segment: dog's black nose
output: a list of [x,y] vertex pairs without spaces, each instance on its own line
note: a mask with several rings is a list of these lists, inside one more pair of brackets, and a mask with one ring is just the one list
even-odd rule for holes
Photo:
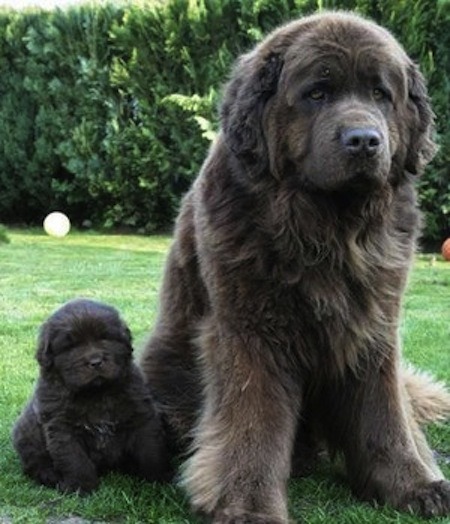
[[89,359],[89,366],[96,368],[100,367],[101,366],[103,362],[103,358],[100,356],[94,356]]
[[341,142],[347,152],[354,156],[364,155],[370,157],[374,156],[380,149],[382,141],[381,133],[373,128],[350,128],[344,130],[341,135]]

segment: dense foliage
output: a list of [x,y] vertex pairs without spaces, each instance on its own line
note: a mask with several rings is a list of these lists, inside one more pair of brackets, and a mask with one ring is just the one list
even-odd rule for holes
[[297,15],[328,8],[354,9],[373,18],[392,30],[422,67],[428,79],[436,113],[440,153],[422,180],[420,193],[422,206],[426,213],[426,239],[440,241],[450,230],[450,0],[169,0],[148,2],[80,5],[63,10],[0,11],[0,221],[6,223],[40,223],[45,215],[53,209],[64,210],[77,225],[88,219],[97,226],[134,228],[149,232],[171,225],[180,198],[198,171],[216,127],[216,107],[231,64],[237,55],[250,47],[272,28]]

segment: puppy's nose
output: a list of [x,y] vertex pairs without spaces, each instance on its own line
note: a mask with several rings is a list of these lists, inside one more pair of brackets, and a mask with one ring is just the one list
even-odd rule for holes
[[101,356],[97,355],[95,355],[90,358],[88,363],[90,367],[97,368],[101,366],[103,362],[103,358]]
[[341,142],[344,147],[346,152],[354,156],[363,156],[372,157],[380,150],[382,141],[381,135],[377,129],[371,128],[347,128],[349,129],[344,129],[341,135]]

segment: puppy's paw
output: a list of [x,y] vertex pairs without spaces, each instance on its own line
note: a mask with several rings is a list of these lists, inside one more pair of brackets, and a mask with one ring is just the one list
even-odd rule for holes
[[57,474],[53,468],[44,468],[38,472],[37,478],[38,482],[45,486],[53,488],[59,485],[60,478]]
[[404,498],[399,508],[419,515],[427,518],[450,515],[450,482],[443,480],[430,483],[415,489],[409,493]]
[[250,512],[237,512],[230,510],[225,510],[216,513],[213,520],[213,524],[288,524],[288,522],[284,520],[277,519],[263,514]]
[[86,476],[84,477],[74,478],[70,478],[66,477],[59,482],[57,486],[58,490],[65,493],[77,493],[80,495],[86,495],[90,493],[96,489],[99,484],[99,480],[97,476],[92,476],[90,477]]

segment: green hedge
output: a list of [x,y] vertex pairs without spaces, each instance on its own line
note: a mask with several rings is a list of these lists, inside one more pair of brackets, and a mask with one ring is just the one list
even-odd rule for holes
[[220,90],[237,55],[250,47],[272,28],[298,15],[325,8],[354,9],[390,27],[421,65],[428,78],[438,120],[438,138],[441,145],[440,154],[423,178],[420,194],[423,208],[426,212],[426,239],[439,240],[449,232],[450,200],[450,0],[350,0],[333,1],[279,0],[169,0],[136,5],[119,4],[81,5],[64,10],[0,11],[0,222],[38,224],[51,209],[65,210],[76,225],[88,219],[98,226],[135,228],[149,232],[171,225],[179,200],[197,173],[214,133]]

